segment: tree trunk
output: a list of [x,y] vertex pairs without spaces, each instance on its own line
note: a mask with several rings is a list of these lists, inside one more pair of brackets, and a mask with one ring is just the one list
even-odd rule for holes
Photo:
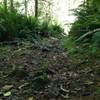
[[12,12],[14,9],[13,0],[10,0],[10,8]]
[[7,0],[4,0],[3,2],[4,4],[4,8],[6,12],[7,10]]
[[38,0],[35,0],[35,17],[38,17]]
[[27,0],[25,0],[25,14],[27,17]]

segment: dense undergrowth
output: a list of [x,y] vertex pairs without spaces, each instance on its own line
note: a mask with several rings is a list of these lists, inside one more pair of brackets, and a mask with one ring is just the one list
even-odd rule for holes
[[[64,37],[61,42],[62,44],[62,46],[66,52],[71,62],[70,69],[72,70],[81,72],[82,70],[82,77],[83,75],[85,80],[88,77],[89,81],[90,80],[92,79],[89,79],[91,76],[91,74],[89,77],[89,73],[90,74],[93,72],[93,75],[95,72],[95,76],[97,73],[100,77],[100,63],[99,65],[100,59],[100,10],[97,5],[99,5],[100,4],[100,0],[86,0],[86,3],[90,3],[88,5],[84,5],[84,3],[77,8],[74,12],[77,18],[75,22],[73,23],[69,33],[69,35]],[[99,93],[100,96],[100,85],[98,86],[95,84],[94,87],[95,93]],[[98,81],[96,80],[95,79],[98,77],[96,76],[94,80],[94,82]],[[93,98],[89,98],[86,100],[91,100],[94,98],[92,97]],[[84,72],[88,74],[85,76]],[[92,69],[94,70],[92,71],[89,70]],[[87,89],[85,93],[88,91]],[[100,78],[98,78],[99,80],[100,80]],[[95,99],[98,100],[98,98]],[[99,82],[100,83],[100,81],[97,82]],[[84,98],[83,100],[85,100]],[[96,2],[97,1],[99,2]],[[87,87],[88,89],[88,86]],[[92,87],[91,88],[92,90]]]
[[63,41],[63,46],[64,48],[69,50],[71,52],[79,52],[83,53],[88,52],[88,53],[97,55],[100,54],[100,27],[100,10],[98,4],[99,6],[99,1],[97,0],[96,1],[92,0],[87,0],[82,4],[78,7],[78,8],[74,10],[74,14],[77,18],[75,22],[73,23],[69,33],[69,36],[64,38]]
[[63,32],[63,29],[60,27],[61,26],[55,23],[56,24],[52,24],[52,21],[46,19],[44,20],[39,20],[39,18],[36,18],[32,16],[28,16],[24,15],[18,13],[17,10],[14,10],[12,11],[8,8],[6,12],[4,8],[1,4],[0,9],[0,41],[4,41],[13,40],[16,38],[23,39],[27,39],[31,41],[32,41],[39,36],[46,37],[53,36],[57,36]]

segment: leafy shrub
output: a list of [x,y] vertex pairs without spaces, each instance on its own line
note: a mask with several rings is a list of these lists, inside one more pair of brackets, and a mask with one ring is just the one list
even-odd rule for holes
[[[88,5],[88,0],[86,0],[87,5],[86,3],[85,5],[84,3],[80,5],[77,9],[74,10],[74,14],[77,18],[77,20],[73,23],[70,31],[70,35],[74,36],[74,37],[78,38],[87,32],[93,30],[97,28],[100,28],[100,19],[99,21],[100,17],[100,12],[99,12],[97,7],[95,7],[95,3],[91,3],[89,4]],[[93,0],[89,0],[91,1]]]
[[56,37],[60,35],[64,32],[64,30],[61,26],[56,23],[54,25],[50,24],[49,27],[49,31],[50,35]]
[[15,38],[27,38],[28,35],[31,35],[36,33],[37,35],[36,31],[38,27],[38,19],[37,19],[33,17],[27,17],[23,15],[17,13],[17,11],[13,11],[12,13],[9,9],[7,12],[5,12],[3,7],[1,7],[0,10],[0,41],[11,40]]
[[[95,3],[91,3],[88,5],[83,5],[85,4],[80,5],[77,9],[74,10],[74,13],[77,17],[76,21],[73,23],[70,31],[69,34],[70,37],[73,37],[74,42],[75,41],[86,34],[88,32],[90,32],[96,29],[99,29],[100,27],[100,13],[98,9],[94,4]],[[75,44],[82,47],[84,49],[88,49],[86,50],[92,53],[95,53],[96,54],[99,50],[100,52],[99,48],[100,50],[100,32],[93,32],[93,34],[90,34],[86,36],[82,39],[81,40],[76,42]]]
[[41,21],[38,19],[34,17],[30,16],[27,17],[27,16],[19,14],[15,9],[12,13],[9,9],[5,12],[5,10],[3,6],[0,6],[0,41],[5,41],[12,40],[16,38],[21,38],[21,39],[23,38],[31,40],[34,38],[35,38],[39,35],[44,37],[45,36],[50,36],[58,34],[60,34],[62,30],[62,28],[58,25],[49,24],[46,20],[42,21]]
[[62,41],[62,45],[64,49],[68,50],[72,48],[73,46],[74,48],[74,42],[73,44],[72,38],[66,37],[64,37]]
[[47,36],[51,36],[58,37],[59,34],[60,36],[62,32],[63,34],[64,30],[61,26],[56,23],[52,24],[50,21],[46,20],[45,20],[41,23],[40,28],[40,32],[42,32],[42,35]]
[[68,36],[67,36],[63,37],[63,39],[61,41],[62,49],[63,47],[65,51],[68,51],[66,52],[72,54],[77,52],[78,50],[78,49],[73,38]]
[[92,53],[98,53],[100,50],[100,32],[96,32],[96,34],[95,32],[92,38],[92,44],[91,42],[92,46],[91,44]]

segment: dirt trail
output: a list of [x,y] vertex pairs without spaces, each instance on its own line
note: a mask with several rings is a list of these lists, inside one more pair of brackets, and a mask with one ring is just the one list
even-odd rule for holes
[[100,59],[99,59],[95,61],[87,56],[85,59],[82,55],[82,58],[82,59],[77,57],[73,59],[70,59],[61,48],[57,45],[50,43],[47,45],[42,45],[44,44],[39,45],[26,43],[25,44],[20,46],[21,47],[11,46],[4,46],[0,47],[0,100],[68,100],[66,99],[73,100],[99,100],[100,96],[99,94],[100,92],[100,80],[99,75],[100,77],[100,71],[99,73],[100,68],[99,63],[100,65]]

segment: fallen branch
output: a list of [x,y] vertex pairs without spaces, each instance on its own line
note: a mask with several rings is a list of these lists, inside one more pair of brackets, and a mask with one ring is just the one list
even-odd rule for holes
[[64,89],[62,85],[61,84],[60,89],[61,91],[67,93],[69,93],[69,90]]
[[83,39],[87,36],[99,31],[100,31],[100,28],[96,29],[95,29],[86,33],[77,39],[75,42],[77,42]]

